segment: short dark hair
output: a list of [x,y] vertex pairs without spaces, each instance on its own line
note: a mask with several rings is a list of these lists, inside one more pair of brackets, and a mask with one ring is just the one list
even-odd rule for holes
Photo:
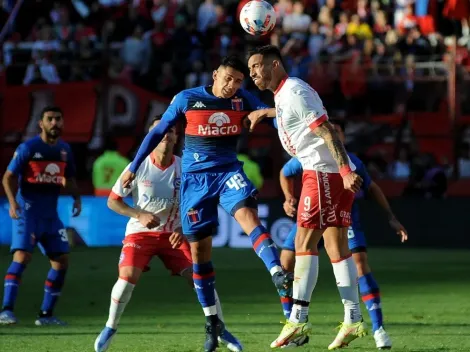
[[264,46],[257,47],[249,52],[248,57],[249,59],[252,55],[253,56],[258,54],[263,56],[263,58],[266,57],[272,58],[277,60],[281,62],[281,64],[285,67],[284,61],[282,57],[281,53],[278,47],[274,45],[266,45]]
[[332,125],[338,125],[341,129],[344,133],[345,131],[345,121],[341,119],[334,118],[330,118],[329,121]]
[[57,106],[45,106],[41,111],[41,116],[40,114],[41,120],[42,120],[47,112],[53,112],[60,113],[63,118],[63,112],[61,108]]
[[229,55],[231,56],[224,57],[221,62],[219,66],[225,67],[229,67],[235,70],[240,72],[246,77],[250,76],[249,75],[248,69],[246,63],[244,62],[238,57],[234,55]]

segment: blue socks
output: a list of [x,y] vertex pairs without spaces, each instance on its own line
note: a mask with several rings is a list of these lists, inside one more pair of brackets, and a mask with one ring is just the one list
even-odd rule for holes
[[285,315],[286,319],[289,319],[290,317],[293,305],[293,298],[291,297],[280,297],[284,315]]
[[8,269],[5,277],[4,286],[4,295],[2,307],[2,310],[8,310],[13,311],[20,283],[21,283],[21,277],[23,272],[25,268],[25,265],[13,261],[10,265]]
[[280,262],[279,255],[277,248],[267,230],[264,226],[260,225],[253,230],[249,235],[255,251],[257,255],[261,258],[265,265],[268,270],[272,275],[277,272],[283,270]]
[[193,278],[194,284],[198,298],[200,303],[203,308],[204,313],[206,317],[217,316],[217,311],[215,301],[215,274],[213,266],[211,261],[199,264],[193,263]]
[[374,332],[383,326],[383,319],[381,303],[380,293],[378,285],[373,276],[372,272],[358,278],[359,286],[359,290],[363,301],[367,308],[372,324],[372,328],[373,332]]
[[42,303],[40,312],[40,316],[52,316],[52,312],[56,304],[61,292],[64,282],[66,270],[56,270],[51,268],[48,273],[47,278],[45,282],[45,291],[44,298]]

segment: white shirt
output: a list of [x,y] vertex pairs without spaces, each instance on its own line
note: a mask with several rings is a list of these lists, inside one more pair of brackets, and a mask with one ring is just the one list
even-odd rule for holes
[[[152,213],[159,217],[160,221],[160,225],[151,229],[145,228],[136,218],[130,218],[126,228],[126,236],[132,234],[155,232],[172,232],[181,225],[179,213],[179,197],[181,174],[181,161],[179,157],[174,156],[172,164],[164,169],[155,164],[153,154],[150,154],[144,161],[136,172],[136,176],[130,188],[124,189],[121,182],[121,176],[113,187],[111,196],[117,198],[124,198],[132,192],[132,196],[135,209]],[[127,171],[130,165],[130,163],[123,172]]]
[[[292,156],[296,156],[301,163],[304,170],[314,170],[329,173],[338,173],[339,169],[336,162],[327,147],[323,139],[314,134],[313,130],[324,122],[328,120],[327,112],[317,92],[305,82],[298,78],[288,77],[282,81],[275,93],[276,116],[279,136],[284,149]],[[355,167],[348,157],[351,169],[355,171]]]

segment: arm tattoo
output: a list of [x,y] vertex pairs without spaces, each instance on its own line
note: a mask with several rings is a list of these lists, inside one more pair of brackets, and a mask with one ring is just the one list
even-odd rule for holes
[[334,128],[328,121],[326,121],[316,128],[315,127],[314,133],[325,141],[326,145],[330,152],[332,156],[337,163],[340,168],[349,165],[349,161],[347,153]]

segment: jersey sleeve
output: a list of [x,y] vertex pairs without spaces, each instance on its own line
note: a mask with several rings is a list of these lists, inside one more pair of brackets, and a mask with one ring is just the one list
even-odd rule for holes
[[284,165],[282,170],[285,177],[292,177],[301,174],[303,170],[302,167],[301,163],[296,158],[292,158]]
[[328,115],[317,92],[310,88],[310,89],[302,87],[297,87],[292,90],[290,98],[290,105],[292,106],[292,110],[312,131],[324,122],[328,120]]
[[[248,102],[250,106],[250,110],[270,109],[271,107],[262,102],[258,97],[247,91],[243,90],[243,93],[245,98]],[[273,127],[277,129],[278,128],[276,120],[276,118],[265,118],[262,123],[267,123],[271,125]]]
[[24,168],[28,162],[30,157],[30,152],[28,146],[23,143],[19,145],[14,153],[13,157],[9,164],[7,168],[8,171],[12,172],[15,176],[20,176]]
[[349,156],[351,160],[356,167],[355,173],[356,172],[363,180],[363,182],[360,188],[366,192],[367,192],[369,188],[372,181],[370,175],[369,175],[365,166],[361,160],[356,156],[353,154],[348,153]]
[[124,188],[122,185],[121,178],[123,175],[129,168],[131,164],[128,164],[121,174],[112,188],[112,190],[110,196],[113,199],[119,199],[123,198],[127,196],[135,189],[137,180],[135,180],[131,183],[129,188]]
[[134,173],[136,172],[144,160],[161,141],[168,130],[170,128],[175,125],[180,118],[184,117],[187,108],[188,100],[183,91],[176,95],[165,112],[159,124],[148,133],[138,150],[136,155],[130,166],[129,170]]
[[65,148],[67,151],[67,161],[65,171],[65,177],[68,178],[72,178],[76,177],[76,168],[75,161],[70,145],[66,144]]

